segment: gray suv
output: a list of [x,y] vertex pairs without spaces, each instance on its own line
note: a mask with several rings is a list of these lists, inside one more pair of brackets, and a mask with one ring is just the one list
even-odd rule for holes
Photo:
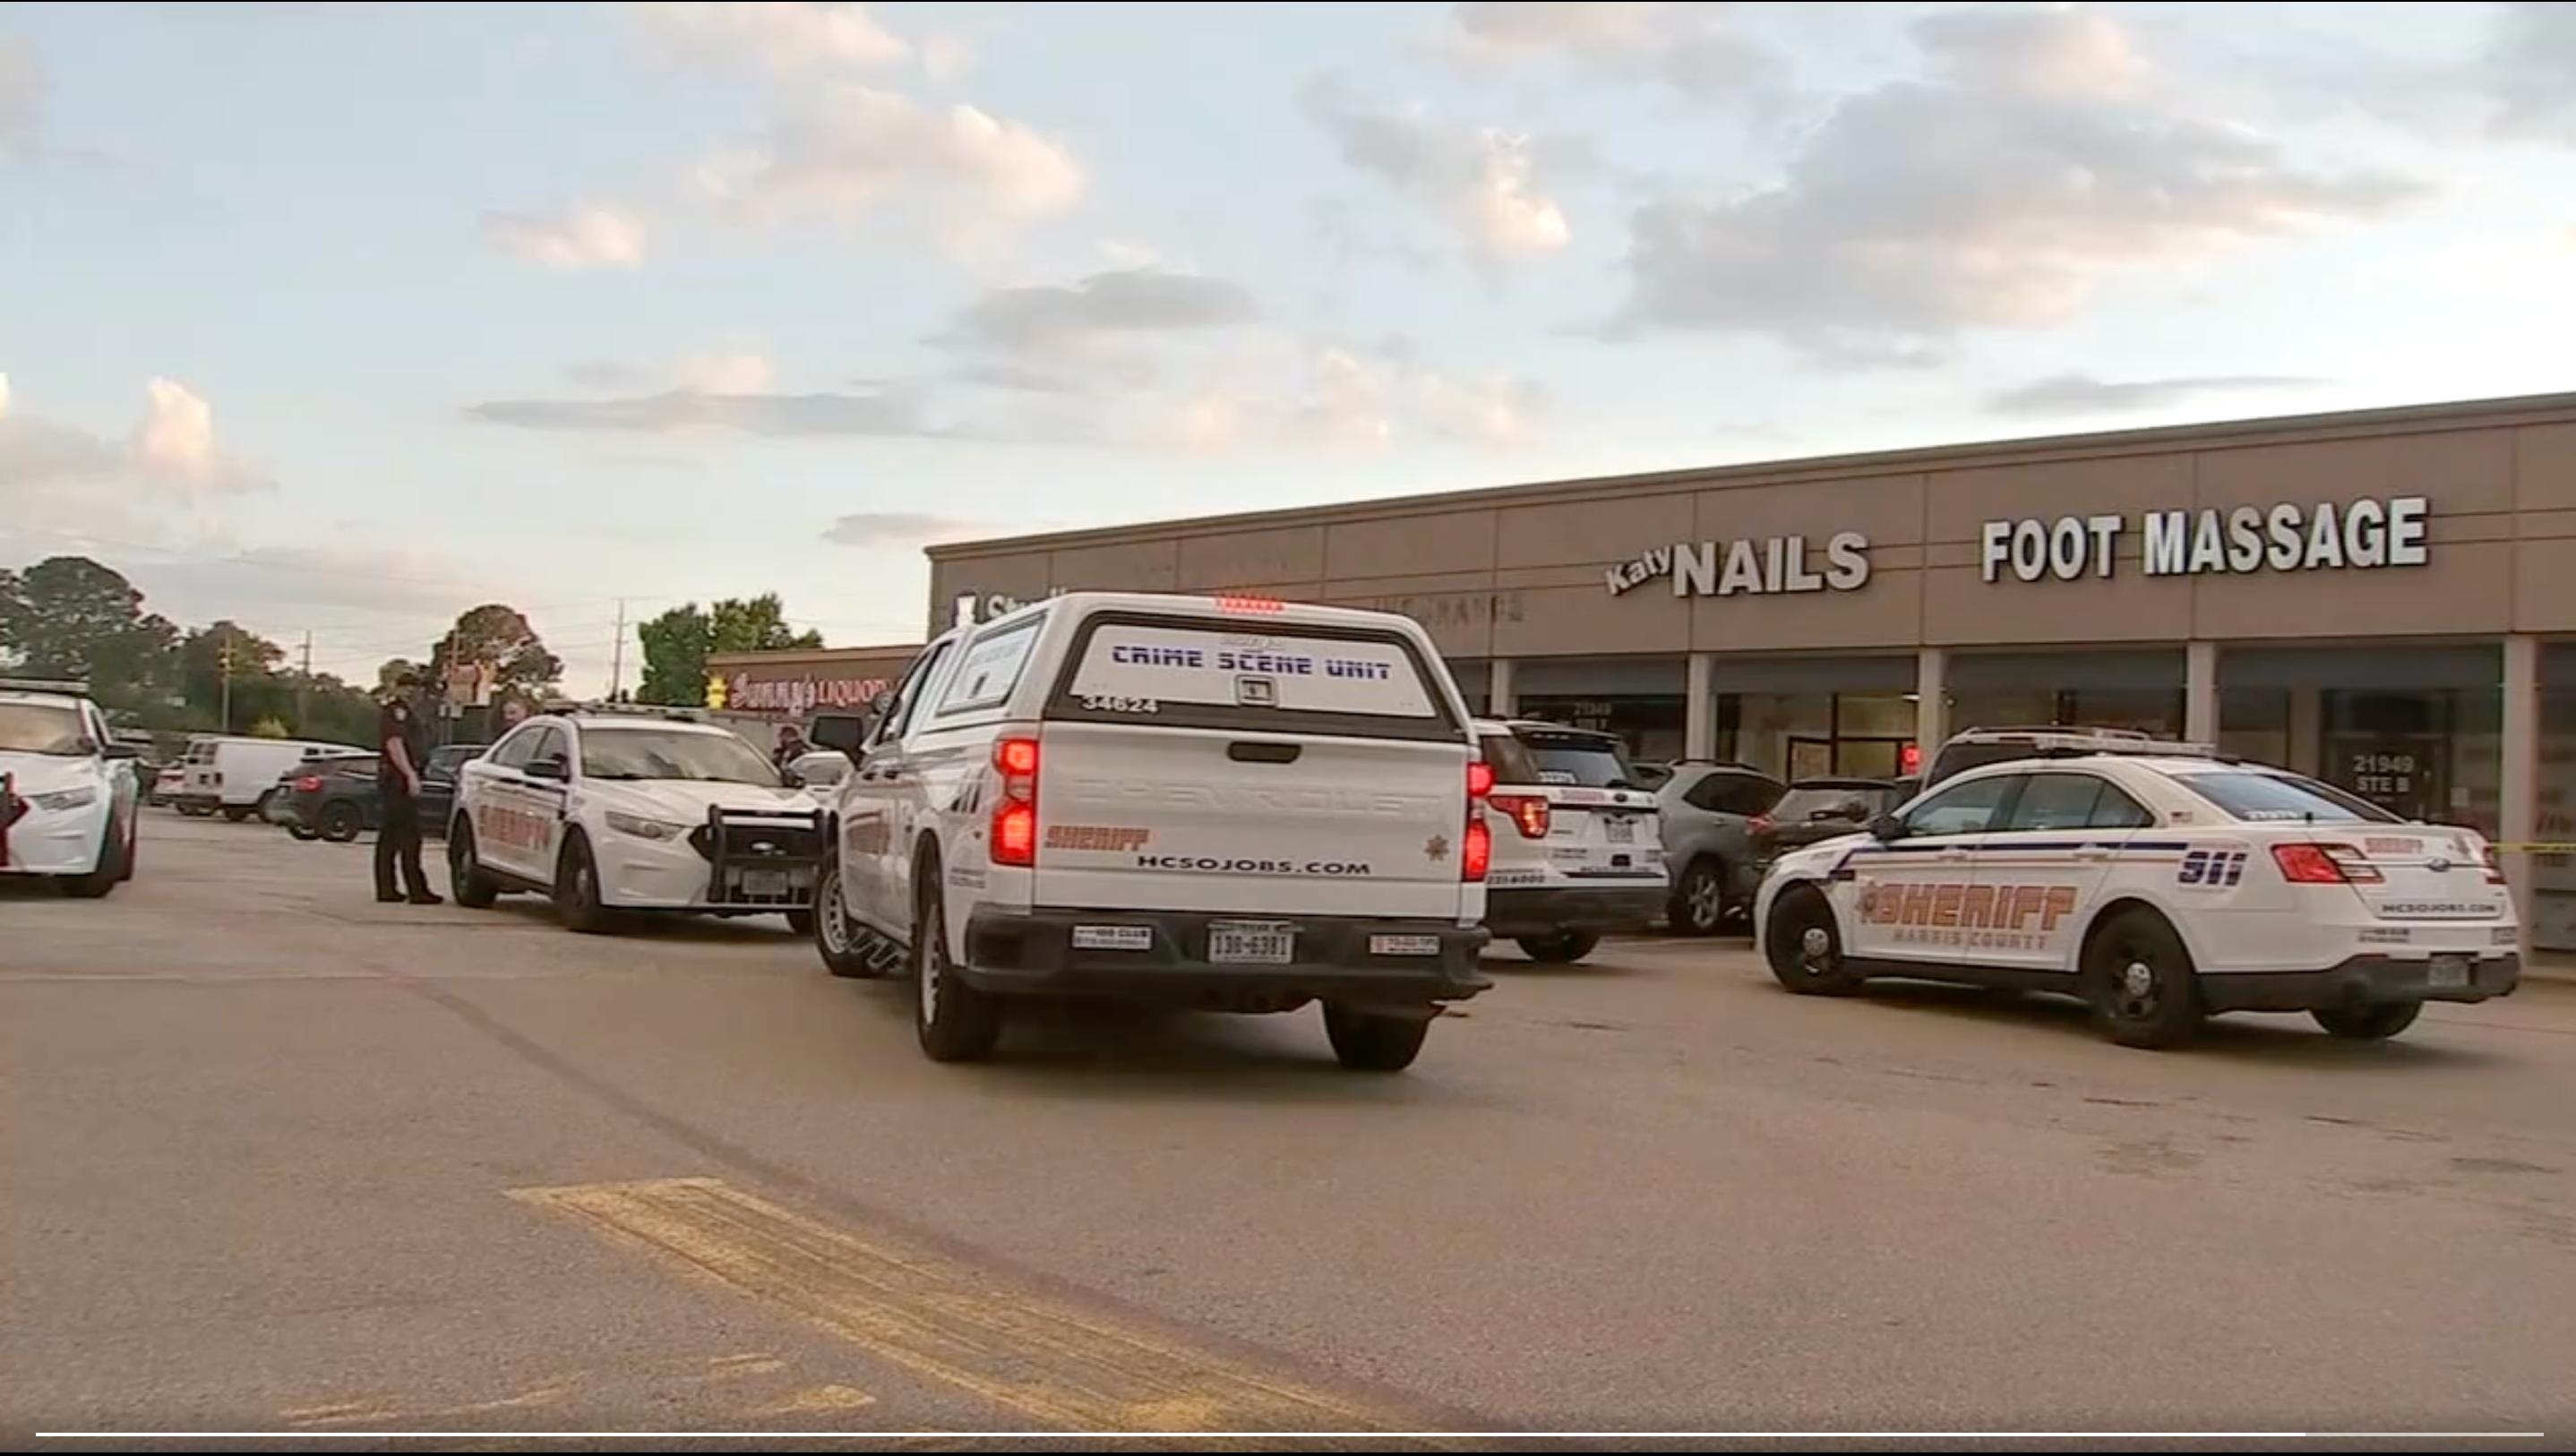
[[1784,782],[1745,764],[1687,760],[1674,764],[1657,788],[1665,856],[1673,889],[1666,909],[1669,928],[1676,934],[1703,936],[1716,933],[1750,905],[1759,880],[1750,821],[1769,812],[1787,790]]

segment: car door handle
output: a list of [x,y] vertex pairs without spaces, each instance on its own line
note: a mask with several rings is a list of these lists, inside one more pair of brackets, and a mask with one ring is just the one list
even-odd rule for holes
[[2099,846],[2087,846],[2074,852],[2074,858],[2080,861],[2091,862],[2100,862],[2109,860],[2113,854],[2108,848]]

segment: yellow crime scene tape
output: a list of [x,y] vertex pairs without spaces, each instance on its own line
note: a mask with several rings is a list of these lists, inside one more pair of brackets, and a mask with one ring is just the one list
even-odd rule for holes
[[2490,846],[2497,852],[2544,855],[2576,855],[2576,842],[2534,842],[2530,843],[2498,843]]

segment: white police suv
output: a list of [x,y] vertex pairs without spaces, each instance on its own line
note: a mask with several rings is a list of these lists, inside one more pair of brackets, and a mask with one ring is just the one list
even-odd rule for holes
[[460,906],[486,909],[504,892],[547,894],[567,928],[594,933],[612,928],[620,911],[664,911],[723,915],[784,914],[799,933],[808,933],[823,814],[812,796],[785,783],[770,761],[730,730],[651,710],[583,708],[527,718],[462,768],[447,840],[452,892]]
[[103,898],[134,874],[141,785],[130,764],[137,750],[116,741],[84,683],[0,678],[0,874],[52,877],[65,893],[84,898]]
[[1603,934],[1645,931],[1664,913],[1671,890],[1661,842],[1660,810],[1655,794],[1636,785],[1621,742],[1611,735],[1542,722],[1479,720],[1476,725],[1484,761],[1495,780],[1487,800],[1494,858],[1487,879],[1487,928],[1499,939],[1512,939],[1533,961],[1557,964],[1577,963],[1596,948]]
[[2088,1001],[2107,1036],[2124,1045],[2158,1048],[2185,1044],[2206,1015],[2238,1011],[2306,1011],[2335,1036],[2380,1040],[2405,1030],[2428,1001],[2475,1002],[2512,993],[2519,981],[2518,919],[2489,844],[2471,829],[2411,823],[2336,788],[2284,770],[2219,757],[2206,749],[2168,743],[2159,750],[2027,758],[1963,771],[1859,833],[1789,853],[1776,861],[1755,899],[1757,942],[1779,981],[1802,994],[1844,993],[1877,976],[2067,993]]

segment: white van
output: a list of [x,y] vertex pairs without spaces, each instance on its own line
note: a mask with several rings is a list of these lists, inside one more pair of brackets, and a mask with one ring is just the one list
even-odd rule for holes
[[267,797],[278,788],[280,779],[301,764],[316,759],[365,754],[368,750],[350,745],[241,736],[201,736],[191,740],[182,761],[183,778],[169,801],[184,814],[203,816],[219,813],[237,823],[265,811]]
[[868,978],[907,965],[917,985],[919,1042],[932,1059],[957,1062],[990,1054],[1013,996],[1107,995],[1227,1012],[1284,1012],[1320,1000],[1330,1042],[1345,1067],[1390,1072],[1411,1064],[1439,1007],[1488,988],[1479,966],[1491,835],[1481,802],[1491,780],[1452,675],[1420,625],[1393,614],[1263,600],[1121,593],[1071,593],[944,634],[907,671],[834,792],[815,918],[818,951],[835,975]]

